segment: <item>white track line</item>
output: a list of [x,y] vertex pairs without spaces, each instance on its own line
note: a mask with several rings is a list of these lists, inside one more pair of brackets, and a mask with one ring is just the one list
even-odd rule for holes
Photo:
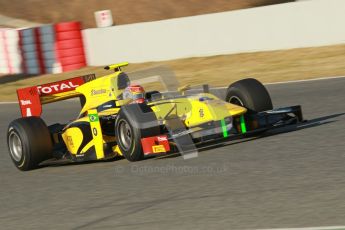
[[18,102],[0,102],[0,105],[5,104],[18,104]]
[[301,80],[284,81],[282,82],[265,83],[263,84],[266,85],[270,85],[283,84],[296,83],[305,82],[318,81],[323,80],[336,79],[345,78],[345,76],[336,76],[332,77],[327,77],[317,78]]
[[[288,81],[276,82],[268,83],[264,83],[264,85],[271,85],[286,84],[297,83],[304,82],[308,82],[324,80],[338,79],[345,78],[345,76],[335,76],[333,77],[328,77],[316,78],[301,80],[294,80]],[[213,87],[210,89],[224,89],[228,87],[226,87]]]
[[[333,77],[327,77],[317,78],[302,80],[296,80],[288,81],[278,82],[268,83],[264,83],[264,85],[270,85],[287,84],[293,83],[308,82],[324,80],[336,79],[345,78],[345,76],[335,76]],[[0,105],[7,104],[15,104],[19,102],[0,102]],[[228,87],[226,87],[213,87],[210,89],[224,89]]]
[[345,226],[326,226],[322,227],[312,227],[296,228],[279,228],[263,229],[256,229],[259,230],[344,230],[345,228]]

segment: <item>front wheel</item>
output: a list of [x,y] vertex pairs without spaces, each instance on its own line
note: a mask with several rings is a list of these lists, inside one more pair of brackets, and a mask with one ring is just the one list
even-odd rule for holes
[[156,136],[160,134],[160,128],[158,124],[157,119],[150,107],[145,104],[129,104],[122,107],[117,117],[115,124],[115,130],[116,140],[121,152],[126,159],[130,161],[137,161],[142,160],[144,156],[141,144],[141,139],[145,137]]
[[[236,82],[230,85],[227,90],[226,99],[227,102],[241,106],[247,108],[247,114],[249,115],[273,109],[271,98],[268,92],[262,83],[255,79],[251,78],[247,78]],[[250,134],[246,134],[246,136],[255,136],[260,134],[266,131],[268,129],[264,129],[256,130],[257,128],[255,125],[248,127],[250,131],[255,131]],[[244,119],[247,120],[247,116],[245,116]]]
[[236,82],[230,85],[227,90],[226,99],[227,102],[245,107],[248,111],[248,113],[253,113],[265,111],[273,109],[271,98],[268,92],[262,83],[255,79],[251,78],[247,78]]

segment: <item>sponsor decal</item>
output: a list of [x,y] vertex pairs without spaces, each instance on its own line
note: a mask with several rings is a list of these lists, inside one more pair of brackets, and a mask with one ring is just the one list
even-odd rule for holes
[[73,81],[67,81],[60,83],[56,83],[39,86],[37,86],[37,89],[40,95],[49,95],[64,92],[72,90],[79,86],[80,85]]
[[21,105],[31,105],[32,104],[30,100],[20,100]]
[[153,153],[161,153],[166,152],[164,145],[156,145],[152,146]]
[[159,142],[162,141],[167,141],[167,137],[165,136],[157,136],[157,138]]
[[93,128],[93,132],[94,136],[97,136],[98,133],[96,128]]
[[91,96],[100,95],[101,94],[105,94],[106,93],[106,89],[101,89],[97,90],[91,90]]
[[85,82],[89,82],[96,79],[96,75],[94,74],[86,74],[88,75],[83,75],[82,77]]
[[17,90],[18,100],[18,104],[19,104],[22,116],[23,117],[36,116],[40,116],[42,111],[42,109],[40,99],[36,87],[27,87],[29,88],[25,88],[19,89]]
[[88,115],[89,117],[89,121],[92,122],[98,122],[99,120],[98,114],[90,114]]
[[26,117],[28,117],[32,116],[32,113],[30,108],[27,108],[26,111]]
[[71,146],[73,148],[74,148],[74,144],[71,136],[67,136],[67,141],[70,147]]
[[204,110],[203,109],[199,109],[199,115],[202,119],[204,116]]

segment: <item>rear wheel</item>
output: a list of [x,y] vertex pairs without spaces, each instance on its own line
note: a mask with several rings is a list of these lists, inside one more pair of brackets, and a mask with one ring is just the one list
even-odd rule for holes
[[247,78],[249,79],[244,79],[236,82],[232,84],[228,87],[226,97],[226,101],[230,103],[242,106],[248,109],[248,113],[260,112],[273,109],[272,101],[268,92],[261,82],[257,80],[252,78]]
[[17,168],[24,171],[33,169],[38,167],[41,162],[48,159],[52,157],[52,153],[53,145],[51,137],[48,128],[42,119],[38,117],[28,117],[26,118],[20,118],[11,122],[8,129],[7,135],[7,139],[8,147],[11,159]]
[[115,130],[116,140],[121,152],[126,159],[130,161],[137,161],[143,159],[144,157],[141,144],[141,139],[145,137],[156,136],[160,134],[160,128],[157,121],[156,117],[150,107],[145,104],[129,104],[122,107],[117,117],[115,124]]

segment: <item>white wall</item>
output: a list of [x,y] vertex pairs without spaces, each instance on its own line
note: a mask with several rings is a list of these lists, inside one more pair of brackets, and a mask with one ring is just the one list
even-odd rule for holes
[[157,61],[190,57],[258,51],[274,50],[345,43],[345,0],[316,0],[312,1],[305,1],[234,11],[160,21],[125,25],[103,28],[85,29],[83,33],[89,65],[104,65],[123,61],[138,62]]

